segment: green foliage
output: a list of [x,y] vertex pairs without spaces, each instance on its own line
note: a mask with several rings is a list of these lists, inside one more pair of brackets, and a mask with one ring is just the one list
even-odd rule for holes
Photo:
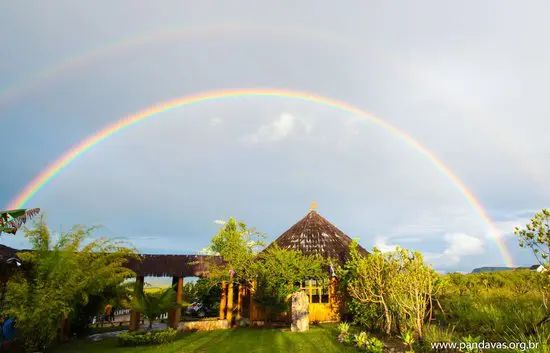
[[[484,336],[484,338],[496,337],[502,334],[511,327],[522,327],[524,331],[532,330],[535,325],[542,320],[548,311],[547,306],[549,276],[545,274],[527,270],[518,270],[491,273],[461,274],[446,275],[452,280],[441,297],[441,303],[445,311],[445,315],[440,314],[436,317],[442,323],[455,326],[460,333],[475,332]],[[480,290],[471,290],[476,287]],[[520,292],[517,288],[523,288]]]
[[0,235],[3,233],[11,234],[15,234],[25,223],[33,218],[39,214],[40,210],[41,209],[36,208],[32,209],[18,209],[14,210],[0,211]]
[[369,342],[369,338],[366,332],[363,331],[358,334],[355,334],[354,336],[354,340],[355,344],[358,348],[362,348],[366,347]]
[[370,353],[383,353],[383,351],[384,345],[382,341],[374,337],[371,337],[366,347],[366,351]]
[[350,324],[346,322],[341,322],[337,327],[341,335],[342,334],[349,334],[350,328]]
[[376,303],[364,303],[354,298],[350,298],[345,305],[346,312],[352,315],[354,324],[361,327],[367,328],[370,330],[375,330],[383,328],[383,326],[384,314],[382,307]]
[[550,270],[550,210],[546,209],[543,209],[532,218],[530,223],[525,226],[525,228],[515,227],[515,233],[518,237],[520,247],[527,247],[531,248],[538,261]]
[[175,339],[177,334],[177,330],[170,328],[164,330],[144,331],[139,331],[122,333],[117,336],[117,341],[119,346],[134,346],[156,344],[161,344],[170,342]]
[[364,331],[351,335],[350,328],[349,324],[343,325],[345,326],[339,325],[338,328],[340,329],[340,333],[337,339],[344,344],[353,345],[361,351],[365,351],[371,353],[383,353],[384,343],[375,337],[371,337]]
[[55,340],[60,320],[73,314],[78,305],[88,303],[91,296],[102,294],[106,288],[119,284],[134,273],[123,266],[129,257],[134,255],[134,251],[124,246],[125,244],[104,239],[88,240],[93,228],[75,227],[70,232],[58,234],[55,243],[45,221],[41,218],[34,228],[26,230],[26,236],[31,242],[33,251],[19,254],[27,270],[14,276],[9,280],[6,298],[6,314],[17,318],[18,337],[25,351],[34,352],[49,346]]
[[203,304],[208,308],[216,312],[219,308],[221,295],[221,286],[219,282],[210,280],[206,278],[200,278],[195,282],[191,282],[185,283],[183,292],[184,300],[188,303],[199,302]]
[[460,338],[460,342],[464,343],[465,347],[463,351],[465,352],[472,353],[480,353],[481,351],[478,347],[479,342],[482,340],[480,336],[475,336],[470,335]]
[[210,254],[222,256],[226,264],[221,265],[211,264],[210,269],[210,278],[215,281],[225,280],[229,279],[229,270],[234,271],[234,278],[238,280],[250,280],[255,276],[251,271],[251,264],[261,248],[265,246],[263,239],[266,237],[261,233],[257,232],[254,228],[248,228],[245,223],[236,221],[232,216],[219,230],[217,234],[212,238],[210,246],[206,248],[203,252]]
[[[350,247],[350,260],[343,266],[340,276],[342,279],[342,284],[352,298],[361,303],[374,305],[378,310],[372,311],[375,316],[375,311],[380,311],[384,317],[382,325],[386,333],[390,333],[392,325],[392,315],[390,305],[390,297],[392,289],[392,279],[396,274],[397,268],[390,258],[375,248],[369,256],[365,257],[361,256],[357,250],[357,243],[353,242]],[[349,309],[362,309],[356,304]]]
[[522,328],[515,326],[507,329],[506,333],[501,336],[501,339],[506,342],[517,342],[526,343],[530,342],[537,346],[534,348],[529,348],[517,347],[509,351],[520,353],[520,352],[533,353],[546,353],[550,352],[550,328],[545,326],[537,327],[532,332],[528,333]]
[[141,313],[149,322],[149,330],[151,329],[154,322],[162,314],[178,306],[176,299],[176,291],[171,287],[170,287],[158,292],[145,292],[142,282],[141,284],[136,284],[136,292],[130,304],[130,307],[137,312]]
[[354,321],[367,326],[376,325],[390,335],[392,331],[409,327],[413,328],[421,339],[427,309],[438,286],[443,286],[443,282],[438,279],[438,275],[428,266],[423,261],[422,254],[398,248],[395,252],[383,253],[375,248],[369,256],[365,257],[358,255],[355,242],[350,248],[350,256],[351,260],[346,263],[341,271],[342,283],[352,299],[348,307],[354,315]]
[[339,342],[347,344],[349,344],[353,343],[353,340],[350,333],[350,329],[351,325],[347,322],[343,322],[339,324],[337,328],[339,332],[339,334],[337,338]]
[[108,286],[100,293],[89,295],[88,301],[85,303],[78,303],[75,308],[74,312],[71,316],[71,332],[80,337],[92,332],[92,330],[89,326],[89,318],[97,315],[98,313],[102,312],[107,304],[111,304],[115,309],[128,308],[133,294],[134,283],[125,282]]
[[403,249],[398,249],[392,253],[390,258],[396,262],[398,269],[396,274],[392,279],[391,284],[390,297],[394,307],[394,312],[398,308],[399,318],[401,322],[409,321],[411,328],[412,326],[421,340],[422,338],[426,312],[433,294],[434,282],[438,276],[433,269],[424,263],[422,255],[418,252],[414,252]]
[[432,344],[441,342],[444,343],[449,343],[458,341],[455,334],[455,330],[454,326],[450,326],[446,327],[438,325],[431,324],[426,326],[424,332],[423,339],[422,341],[418,341],[414,344],[417,351],[424,352],[433,352]]
[[286,310],[289,304],[287,297],[299,289],[299,282],[306,279],[315,280],[319,283],[325,283],[328,287],[328,274],[323,270],[323,266],[327,261],[318,255],[305,255],[301,252],[293,250],[282,249],[275,245],[259,255],[258,256],[251,267],[252,273],[254,273],[257,283],[255,295],[256,302],[273,314]]
[[412,350],[412,347],[415,341],[414,337],[414,333],[411,331],[405,331],[401,333],[401,339],[404,344],[411,350]]

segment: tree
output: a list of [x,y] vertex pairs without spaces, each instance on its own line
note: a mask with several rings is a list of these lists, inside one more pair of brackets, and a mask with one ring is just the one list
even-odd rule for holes
[[174,308],[178,305],[176,301],[176,291],[171,287],[159,292],[149,293],[145,292],[144,289],[143,283],[136,283],[136,293],[129,306],[134,310],[142,314],[149,322],[148,328],[150,331],[155,320],[156,320],[163,314]]
[[525,226],[525,228],[515,227],[515,233],[518,237],[520,247],[527,247],[531,248],[539,263],[544,266],[550,271],[550,210],[546,209],[543,209],[532,218],[530,223]]
[[379,250],[374,248],[372,253],[365,257],[361,256],[357,250],[357,243],[354,241],[350,246],[350,260],[345,264],[341,275],[343,278],[343,284],[351,297],[364,304],[374,304],[379,305],[382,309],[384,320],[384,330],[387,334],[391,334],[392,322],[392,314],[390,305],[392,286],[392,279],[396,273],[396,266],[392,263],[390,258]]
[[9,234],[14,234],[28,221],[35,217],[40,212],[40,208],[35,208],[31,209],[18,209],[14,210],[0,211],[0,236],[3,232]]
[[235,218],[231,217],[227,222],[223,221],[217,221],[223,225],[219,229],[218,233],[212,238],[210,246],[203,250],[202,253],[221,256],[225,262],[222,264],[211,263],[209,267],[209,277],[212,281],[217,282],[229,279],[229,270],[234,271],[233,279],[238,280],[249,281],[255,276],[251,270],[251,265],[255,257],[265,245],[263,241],[265,237],[262,233],[257,232],[254,228],[248,228],[244,222],[238,222]]
[[398,308],[404,312],[406,318],[410,320],[411,326],[413,326],[420,340],[423,338],[423,329],[428,307],[432,299],[434,288],[434,284],[438,276],[432,268],[424,263],[422,254],[404,249],[398,248],[391,255],[391,261],[398,265],[397,270],[391,281],[392,290],[389,291],[391,300]]
[[[531,248],[538,262],[545,267],[546,271],[542,276],[550,275],[550,210],[546,209],[543,209],[532,218],[530,223],[525,226],[525,228],[515,227],[515,233],[518,237],[520,247],[527,247]],[[536,325],[541,326],[550,321],[550,314],[547,313],[543,319]],[[542,285],[543,291],[543,297],[546,303],[549,287]]]
[[42,351],[53,343],[57,335],[60,320],[68,318],[79,304],[87,303],[91,296],[100,294],[107,288],[136,275],[124,266],[129,257],[134,256],[135,251],[124,243],[113,241],[103,238],[93,240],[89,238],[94,229],[77,226],[67,233],[58,234],[55,242],[44,220],[40,218],[33,229],[26,229],[26,236],[32,244],[32,251],[17,254],[26,266],[26,271],[20,271],[10,278],[6,298],[6,314],[16,318],[20,342],[26,352]]

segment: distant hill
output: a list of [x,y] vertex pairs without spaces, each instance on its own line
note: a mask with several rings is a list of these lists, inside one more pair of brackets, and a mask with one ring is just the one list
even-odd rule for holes
[[479,268],[475,268],[472,272],[472,273],[491,272],[508,271],[513,270],[516,268],[508,267],[481,267]]
[[526,266],[520,267],[484,267],[476,268],[471,272],[473,273],[494,272],[504,271],[519,270],[536,270],[536,268],[540,265],[534,265],[530,267],[524,267]]

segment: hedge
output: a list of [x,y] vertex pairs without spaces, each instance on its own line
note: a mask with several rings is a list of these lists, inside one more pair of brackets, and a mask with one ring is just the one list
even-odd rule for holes
[[177,330],[170,328],[162,330],[146,331],[125,332],[117,335],[118,345],[123,346],[133,346],[153,344],[160,344],[169,342],[173,340],[176,336]]

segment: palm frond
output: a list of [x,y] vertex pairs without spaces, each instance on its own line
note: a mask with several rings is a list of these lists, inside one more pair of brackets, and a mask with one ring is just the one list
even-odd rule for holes
[[35,208],[31,209],[19,209],[3,211],[0,211],[0,233],[16,234],[17,230],[21,228],[26,222],[37,216],[40,212],[40,208]]

